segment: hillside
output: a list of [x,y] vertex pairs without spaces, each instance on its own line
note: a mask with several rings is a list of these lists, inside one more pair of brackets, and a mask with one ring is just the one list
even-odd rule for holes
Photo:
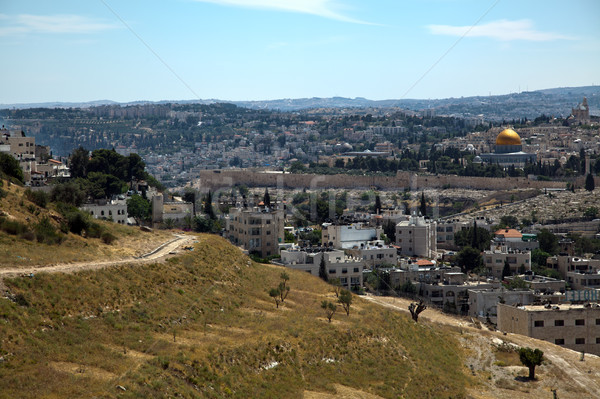
[[265,290],[277,284],[282,268],[252,263],[238,250],[217,236],[200,236],[194,250],[164,263],[131,267],[126,266],[67,274],[44,274],[5,280],[12,300],[0,300],[0,332],[3,360],[0,364],[0,397],[116,397],[301,397],[304,390],[334,393],[334,383],[383,397],[464,397],[468,381],[462,359],[463,351],[449,329],[414,323],[405,316],[356,298],[349,316],[339,310],[330,325],[319,305],[324,298],[334,299],[329,286],[306,273],[289,270],[291,291],[284,304],[277,308]]
[[[407,314],[407,299],[354,296],[349,316],[339,307],[329,324],[320,305],[323,300],[337,301],[331,286],[306,273],[252,262],[237,248],[215,235],[196,235],[193,249],[155,263],[130,262],[95,270],[78,270],[74,266],[69,273],[38,273],[3,279],[4,288],[0,300],[0,398],[126,397],[245,398],[283,397],[321,399],[335,398],[552,398],[551,389],[558,389],[559,398],[597,397],[600,390],[600,358],[590,355],[580,362],[578,353],[526,337],[489,331],[468,319],[455,318],[427,308],[417,324]],[[538,381],[526,381],[527,370],[520,365],[514,346],[542,348],[547,360],[537,370]],[[277,309],[267,290],[278,285],[282,271],[289,273],[290,294]],[[62,262],[60,247],[70,240],[91,240],[70,236],[60,245],[45,249],[43,244],[32,242],[31,252],[54,250],[57,255],[47,262]],[[79,246],[80,257],[99,255],[102,241]],[[12,246],[23,249],[21,239],[0,242],[0,250],[9,255]],[[20,216],[20,209],[6,209],[3,201],[3,212]],[[131,242],[143,242],[136,231]],[[126,232],[119,240],[129,241]]]
[[[100,237],[87,237],[69,232],[65,233],[61,231],[61,223],[65,223],[65,218],[57,209],[56,204],[48,203],[43,208],[28,198],[26,189],[15,184],[11,184],[6,180],[0,180],[0,220],[8,221],[17,226],[11,228],[19,230],[16,234],[11,234],[4,229],[0,228],[0,269],[7,268],[29,267],[33,265],[46,265],[59,263],[120,259],[142,255],[173,237],[171,233],[163,231],[143,232],[138,228],[123,226],[107,221],[96,220],[100,230],[109,233],[114,238],[110,244],[105,243]],[[61,244],[44,242],[40,243],[31,233],[35,232],[37,226],[46,217],[55,231],[56,237],[60,236]]]

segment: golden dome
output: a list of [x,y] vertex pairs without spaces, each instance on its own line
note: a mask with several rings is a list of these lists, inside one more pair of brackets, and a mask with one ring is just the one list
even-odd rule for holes
[[521,145],[521,139],[520,137],[514,130],[510,129],[505,129],[498,135],[496,141],[496,145]]

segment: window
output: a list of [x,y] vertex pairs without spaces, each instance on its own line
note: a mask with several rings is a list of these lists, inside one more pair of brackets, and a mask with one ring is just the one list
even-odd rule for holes
[[600,325],[600,319],[596,319],[596,325]]
[[344,277],[340,278],[340,284],[343,285],[347,285],[347,277]]
[[328,273],[331,274],[336,274],[336,269],[329,269]]
[[585,338],[576,338],[575,340],[575,344],[580,345],[585,344]]
[[359,271],[359,267],[358,269],[357,267],[353,269],[354,274],[355,273],[358,273]]
[[347,268],[342,268],[342,274],[347,274],[348,270],[347,272]]
[[600,344],[600,337],[597,337],[596,340],[596,344]]
[[564,326],[564,320],[555,320],[554,323],[555,326]]
[[544,327],[544,321],[542,320],[538,320],[534,321],[534,327]]
[[555,344],[558,345],[564,345],[564,339],[560,338],[562,339],[555,339]]
[[576,319],[575,321],[575,325],[577,326],[581,326],[585,325],[585,320],[583,319]]

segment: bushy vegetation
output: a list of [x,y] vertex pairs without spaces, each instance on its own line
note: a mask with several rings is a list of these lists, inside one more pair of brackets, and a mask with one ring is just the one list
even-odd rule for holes
[[18,161],[11,155],[7,153],[0,152],[0,178],[6,178],[14,182],[23,183],[24,181],[24,177],[23,172],[20,166]]

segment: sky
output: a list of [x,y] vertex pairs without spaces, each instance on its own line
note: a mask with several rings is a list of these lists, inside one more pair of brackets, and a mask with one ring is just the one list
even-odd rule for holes
[[415,98],[420,99],[503,94],[557,87],[600,85],[600,0],[555,1],[551,0],[239,0],[73,0],[0,0],[0,103],[113,101],[218,99],[223,100],[261,100],[314,97],[363,97],[374,100]]

